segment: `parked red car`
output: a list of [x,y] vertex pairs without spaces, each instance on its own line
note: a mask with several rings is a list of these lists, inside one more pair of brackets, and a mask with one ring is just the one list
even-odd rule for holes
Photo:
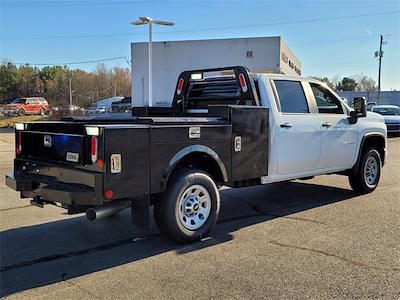
[[49,107],[48,103],[46,99],[42,97],[26,97],[22,98],[18,98],[14,100],[11,104],[7,105],[5,111],[11,114],[16,114],[20,116],[28,114],[39,114],[44,115],[48,113],[49,111]]

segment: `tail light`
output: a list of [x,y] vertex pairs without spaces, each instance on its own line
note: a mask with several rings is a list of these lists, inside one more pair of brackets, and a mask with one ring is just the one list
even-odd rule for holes
[[[87,127],[85,128],[87,135],[91,136],[90,137],[90,150],[91,162],[95,164],[98,159],[98,138],[100,131],[101,130],[97,127]],[[99,166],[101,169],[100,165],[104,164],[102,163],[104,162],[100,162]]]
[[182,91],[184,83],[184,79],[182,78],[180,78],[178,82],[177,93],[177,95],[180,95]]
[[244,94],[245,93],[249,90],[248,89],[247,84],[245,78],[245,77],[242,72],[239,76],[239,80],[241,88]]
[[20,154],[22,151],[22,131],[19,130],[17,133],[17,141],[16,150],[16,154]]
[[97,161],[98,153],[98,145],[97,136],[91,136],[91,159],[92,163],[95,163]]
[[20,154],[22,151],[22,131],[25,130],[25,126],[24,123],[16,123],[15,125],[16,135],[17,133],[16,146],[16,154]]

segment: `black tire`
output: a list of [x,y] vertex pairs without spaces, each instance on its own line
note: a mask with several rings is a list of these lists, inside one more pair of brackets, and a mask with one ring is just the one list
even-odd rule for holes
[[[220,207],[220,196],[216,185],[210,176],[202,170],[187,170],[177,174],[171,179],[165,192],[155,204],[154,211],[155,220],[159,230],[175,241],[183,243],[193,242],[199,240],[207,235],[214,226],[218,218]],[[189,205],[193,205],[191,212],[195,215],[187,217],[186,211]],[[198,201],[197,210],[195,204],[191,204],[191,201]],[[189,229],[188,226],[199,226],[201,223],[201,227]],[[209,209],[208,217],[206,213],[202,215],[203,211]],[[203,190],[208,192],[203,194],[204,196],[200,196]],[[198,223],[189,223],[194,220],[198,220]],[[200,192],[197,198],[193,191],[196,193]],[[208,200],[200,200],[204,197]],[[191,186],[194,189],[190,190]]]
[[[382,164],[380,155],[378,151],[371,148],[369,148],[363,151],[362,155],[358,169],[356,173],[349,176],[349,182],[352,188],[355,192],[365,194],[370,193],[375,190],[378,184],[380,179],[381,171]],[[372,167],[367,163],[372,161],[371,160],[376,162],[376,168],[373,168],[376,175],[368,179],[369,169]]]
[[22,108],[21,107],[18,111],[18,116],[24,116],[26,113],[24,109]]
[[42,117],[43,116],[46,114],[46,110],[42,108],[42,110],[41,108],[39,113]]

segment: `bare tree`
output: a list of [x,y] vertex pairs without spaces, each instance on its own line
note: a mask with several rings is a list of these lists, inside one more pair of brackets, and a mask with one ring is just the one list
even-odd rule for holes
[[357,74],[351,77],[356,80],[357,84],[356,90],[359,91],[377,91],[377,86],[375,80],[372,78],[363,74]]

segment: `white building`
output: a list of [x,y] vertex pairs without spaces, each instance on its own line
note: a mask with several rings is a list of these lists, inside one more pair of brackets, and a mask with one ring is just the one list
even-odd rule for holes
[[[280,73],[292,75],[301,75],[301,63],[281,37],[260,37],[258,38],[243,38],[225,39],[160,42],[153,43],[153,105],[169,105],[172,100],[178,76],[182,71],[187,70],[233,66],[240,65],[248,67],[252,71],[271,73]],[[142,106],[147,104],[148,88],[148,42],[131,43],[132,69],[132,96],[133,106]]]

